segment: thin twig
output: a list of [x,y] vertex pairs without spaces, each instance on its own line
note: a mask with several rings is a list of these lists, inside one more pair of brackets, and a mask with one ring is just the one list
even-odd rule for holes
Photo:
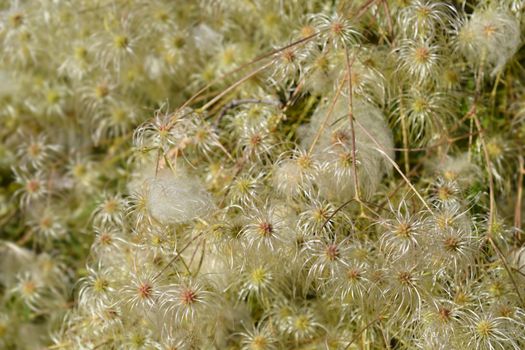
[[314,38],[319,35],[323,31],[319,31],[309,36],[296,41],[277,49],[272,50],[257,57],[249,62],[245,63],[234,69],[216,78],[199,90],[187,100],[179,107],[177,111],[182,110],[191,104],[195,99],[212,86],[216,83],[220,81],[224,81],[227,77],[232,75],[254,64],[285,50],[296,45],[299,45],[308,41]]
[[488,231],[488,235],[491,236],[493,228],[495,213],[495,196],[494,183],[493,176],[491,170],[491,163],[490,158],[484,136],[483,130],[480,122],[478,117],[476,113],[474,113],[473,118],[476,126],[478,130],[484,156],[486,165],[489,182],[489,216]]
[[404,150],[403,151],[405,166],[405,172],[407,175],[410,171],[410,162],[409,151],[410,153],[408,134],[406,119],[403,102],[403,96],[400,91],[399,109],[400,113],[402,130],[402,134]]
[[176,252],[175,256],[164,266],[164,268],[155,275],[154,279],[158,278],[159,276],[163,274],[172,263],[176,261],[187,248],[196,240],[201,236],[204,234],[204,230],[190,240],[181,250]]
[[381,316],[377,317],[364,326],[351,340],[344,349],[345,350],[349,349],[352,344],[357,340],[360,335],[373,325],[373,324],[381,319]]
[[206,239],[205,237],[202,241],[202,251],[197,269],[195,273],[195,275],[198,275],[202,267],[204,260],[205,253],[206,249]]
[[323,231],[327,224],[332,220],[335,215],[347,205],[351,203],[351,202],[355,200],[355,198],[353,198],[345,202],[333,211],[330,216],[326,219],[321,228],[320,231]]
[[358,120],[355,120],[356,123],[363,131],[374,143],[376,146],[376,150],[379,152],[389,161],[402,177],[404,180],[420,200],[425,207],[431,212],[432,212],[430,207],[421,195],[406,176],[402,171],[394,160],[383,150],[381,145],[375,139]]
[[518,163],[519,169],[517,183],[517,191],[515,208],[514,219],[515,237],[518,242],[521,242],[521,230],[522,220],[521,216],[522,206],[523,184],[523,180],[525,168],[523,155],[520,155],[518,158],[519,165]]
[[[356,19],[362,16],[368,9],[371,5],[377,1],[378,0],[369,0],[359,8],[354,19]],[[352,16],[349,17],[352,18]]]
[[349,110],[348,115],[349,120],[351,129],[352,153],[352,163],[354,174],[354,183],[355,197],[359,202],[359,187],[357,171],[356,145],[356,140],[354,123],[353,106],[353,93],[351,71],[352,66],[358,54],[354,54],[351,63],[350,61],[348,49],[347,45],[345,43],[345,60],[347,69],[348,93],[348,106]]
[[291,105],[293,105],[297,99],[306,81],[306,77],[309,75],[305,74],[297,85],[292,94],[282,109],[283,113],[285,113]]
[[520,291],[520,288],[515,280],[510,268],[503,253],[497,245],[493,239],[493,238],[490,234],[487,238],[489,242],[492,246],[496,252],[498,256],[502,262],[505,269],[513,286],[522,305],[525,305],[525,303]]
[[394,36],[393,35],[393,22],[389,7],[388,2],[387,0],[382,0],[382,2],[385,14],[387,18],[387,21],[388,29],[390,37]]
[[251,78],[267,68],[273,64],[272,60],[264,65],[253,70],[242,78],[231,85],[216,96],[202,107],[200,109],[204,111],[214,104],[224,96]]
[[320,137],[326,126],[327,122],[332,114],[336,103],[340,95],[345,81],[342,79],[337,88],[336,93],[328,110],[322,122],[320,127],[317,131],[311,144],[309,150],[308,154],[312,153],[313,150]]

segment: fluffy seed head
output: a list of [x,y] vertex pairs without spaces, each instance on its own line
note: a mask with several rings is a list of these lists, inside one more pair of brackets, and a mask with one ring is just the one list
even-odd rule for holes
[[146,180],[149,191],[147,202],[149,206],[149,210],[152,217],[164,224],[174,224],[188,221],[207,214],[212,209],[213,204],[210,196],[197,178],[188,176],[182,169],[178,169],[175,173],[166,169],[158,173],[156,177],[152,177]]

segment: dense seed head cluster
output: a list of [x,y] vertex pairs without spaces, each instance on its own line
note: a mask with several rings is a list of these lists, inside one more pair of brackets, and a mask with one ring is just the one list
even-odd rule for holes
[[237,350],[376,349],[525,349],[525,250],[523,189],[525,173],[525,96],[522,39],[525,3],[521,0],[431,1],[214,0],[56,1],[0,1],[0,303],[0,349],[233,349]]

